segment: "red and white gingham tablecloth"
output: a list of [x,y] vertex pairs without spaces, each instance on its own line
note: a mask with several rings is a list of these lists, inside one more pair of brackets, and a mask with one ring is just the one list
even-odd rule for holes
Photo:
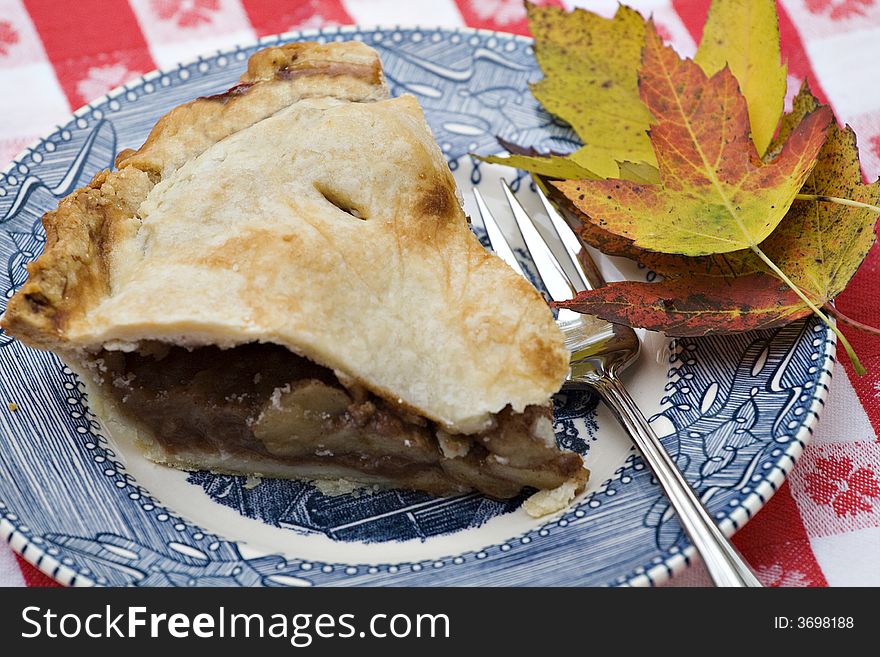
[[[0,0],[0,169],[31,141],[63,122],[73,109],[142,73],[266,35],[297,29],[345,24],[471,26],[525,34],[527,30],[522,0]],[[767,586],[880,585],[880,339],[845,330],[871,373],[857,378],[848,362],[839,363],[817,433],[787,481],[765,507],[736,537],[735,541]],[[783,55],[788,60],[790,95],[808,77],[814,93],[832,105],[840,122],[852,124],[858,135],[863,171],[870,181],[880,174],[880,81],[876,53],[880,37],[880,0],[779,0]],[[652,14],[662,33],[684,55],[693,55],[710,0],[624,0],[647,15]],[[874,248],[838,305],[846,315],[880,327],[880,248]],[[51,581],[0,544],[0,585],[49,585]],[[609,16],[616,10],[617,0],[585,0],[574,2],[552,0],[553,4],[580,5]],[[674,580],[675,585],[704,585],[710,582],[699,566]]]

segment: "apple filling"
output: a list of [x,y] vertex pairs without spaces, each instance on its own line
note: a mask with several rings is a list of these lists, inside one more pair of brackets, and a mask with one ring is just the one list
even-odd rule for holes
[[[440,495],[475,490],[500,498],[512,497],[526,487],[551,490],[569,481],[585,481],[587,474],[578,455],[560,450],[555,443],[550,406],[529,406],[520,414],[507,408],[495,416],[494,426],[480,434],[450,435],[433,423],[381,398],[355,383],[338,378],[332,371],[277,345],[252,343],[227,350],[207,346],[193,350],[152,343],[135,352],[101,351],[89,365],[105,391],[112,395],[121,413],[149,428],[173,463],[175,455],[234,455],[239,463],[252,459],[296,466],[330,464],[371,481],[379,480]],[[235,468],[242,474],[259,474]]]

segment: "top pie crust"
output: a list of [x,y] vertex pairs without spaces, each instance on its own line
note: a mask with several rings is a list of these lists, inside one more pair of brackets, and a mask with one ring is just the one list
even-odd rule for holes
[[456,433],[473,433],[489,426],[492,416],[509,405],[516,413],[533,404],[544,404],[560,386],[568,368],[568,353],[547,305],[531,285],[483,248],[468,228],[452,176],[413,96],[389,98],[377,53],[361,43],[300,43],[266,49],[253,55],[239,85],[224,94],[196,100],[171,111],[159,121],[140,150],[120,153],[116,172],[103,171],[44,217],[47,240],[44,254],[29,267],[29,280],[9,302],[1,326],[23,342],[77,362],[101,350],[133,350],[146,341],[161,341],[189,347],[267,342],[281,345]]

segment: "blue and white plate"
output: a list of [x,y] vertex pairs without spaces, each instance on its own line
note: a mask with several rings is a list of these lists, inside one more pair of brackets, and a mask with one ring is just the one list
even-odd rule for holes
[[[536,521],[519,508],[522,498],[501,503],[475,494],[441,499],[409,491],[333,494],[306,483],[180,472],[151,464],[128,445],[114,441],[92,414],[76,377],[55,356],[30,350],[0,333],[0,534],[25,558],[66,585],[610,585],[659,583],[684,567],[692,552],[658,487],[613,420],[589,394],[558,395],[555,426],[560,444],[583,453],[593,474],[588,490],[565,512]],[[140,145],[158,118],[177,104],[224,90],[237,80],[248,56],[261,47],[295,39],[361,40],[379,50],[393,93],[413,93],[421,103],[475,218],[471,188],[478,185],[499,216],[506,217],[497,179],[517,175],[512,170],[475,163],[468,152],[498,152],[495,136],[546,149],[565,150],[575,146],[570,130],[539,109],[527,85],[540,77],[528,39],[472,30],[342,28],[273,38],[142,78],[79,110],[69,122],[26,150],[0,178],[0,309],[26,278],[26,266],[43,248],[42,214],[111,163],[119,150]],[[626,381],[667,446],[726,532],[732,533],[758,511],[784,479],[811,433],[828,390],[835,346],[832,333],[810,319],[775,331],[671,343],[658,335],[645,335],[645,353]],[[627,263],[599,257],[609,278],[651,276]],[[519,197],[538,214],[535,193],[520,176]]]

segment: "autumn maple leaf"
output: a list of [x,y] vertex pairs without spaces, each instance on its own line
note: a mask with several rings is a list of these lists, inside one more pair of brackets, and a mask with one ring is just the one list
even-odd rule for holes
[[[775,327],[811,313],[810,307],[794,291],[783,284],[761,258],[751,250],[697,257],[644,251],[635,247],[630,241],[587,222],[582,236],[601,250],[633,259],[667,277],[661,284],[634,282],[611,283],[606,287],[584,293],[560,306],[640,327],[662,330],[673,336],[690,336]],[[760,247],[816,305],[826,305],[845,288],[875,241],[876,204],[880,201],[880,183],[863,184],[855,136],[851,128],[832,123],[813,169],[796,200],[776,230]],[[821,106],[805,84],[794,101],[793,111],[785,116],[770,151],[778,150],[804,118]],[[833,311],[842,321],[852,321]]]
[[639,96],[638,75],[646,23],[640,14],[631,8],[621,5],[611,20],[579,8],[569,13],[559,7],[526,4],[530,29],[535,37],[535,56],[544,74],[543,79],[531,85],[532,93],[548,111],[569,123],[585,145],[570,155],[553,154],[546,156],[515,154],[509,157],[480,157],[486,161],[507,165],[558,178],[595,178],[621,175],[617,162],[623,161],[656,163],[646,132],[651,118]]
[[608,230],[633,240],[636,247],[663,252],[695,256],[734,251],[757,246],[774,230],[784,216],[813,167],[833,114],[825,106],[805,116],[789,137],[777,158],[765,164],[759,157],[751,139],[747,107],[734,76],[725,67],[709,79],[694,61],[681,59],[672,49],[663,45],[652,24],[647,32],[640,76],[641,97],[656,121],[649,134],[658,161],[661,184],[649,185],[620,180],[567,181],[554,183],[591,221]]
[[812,311],[791,288],[774,277],[763,273],[753,273],[748,275],[728,279],[696,274],[686,277],[671,278],[655,283],[636,281],[613,282],[599,288],[578,294],[575,299],[553,304],[558,307],[598,316],[608,321],[663,332],[672,337],[691,337],[780,327],[795,320],[810,315]]

